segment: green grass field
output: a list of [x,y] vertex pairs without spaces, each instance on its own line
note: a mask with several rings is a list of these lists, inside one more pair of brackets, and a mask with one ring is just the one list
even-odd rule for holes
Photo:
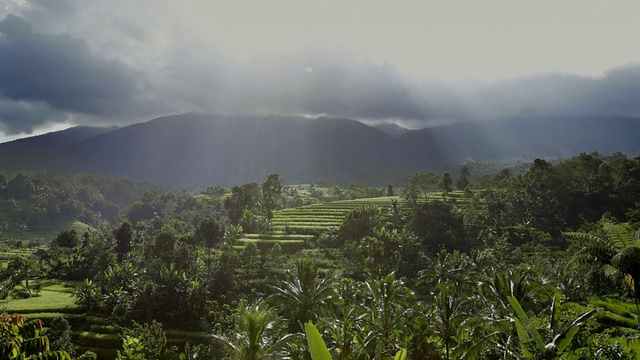
[[[75,290],[75,284],[67,282],[49,280],[47,281],[42,281],[42,289],[37,296],[33,296],[27,299],[13,298],[0,301],[0,309],[9,313],[18,313],[30,317],[34,317],[28,314],[38,313],[76,313],[80,310],[79,306],[75,304],[75,299],[71,296]],[[16,286],[13,291],[25,290],[24,286]],[[31,280],[30,284],[32,288],[37,282]],[[35,295],[35,290],[31,292]]]

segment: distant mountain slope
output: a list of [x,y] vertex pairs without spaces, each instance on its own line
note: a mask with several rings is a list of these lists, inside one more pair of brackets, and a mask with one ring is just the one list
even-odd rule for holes
[[413,153],[430,153],[430,161],[440,160],[449,162],[469,159],[476,160],[496,160],[514,157],[568,157],[584,152],[598,151],[602,153],[624,152],[638,155],[640,148],[640,119],[625,117],[598,117],[580,118],[559,117],[555,118],[533,118],[486,122],[460,123],[446,126],[416,130],[403,135],[398,138],[401,153],[406,157]]
[[85,171],[112,174],[153,181],[170,188],[194,188],[209,184],[231,185],[251,181],[262,181],[270,172],[277,172],[289,182],[311,181],[321,178],[337,181],[345,181],[378,171],[379,166],[390,161],[385,153],[393,146],[391,138],[377,130],[352,120],[322,118],[313,120],[294,117],[230,117],[190,114],[164,117],[145,123],[134,125],[92,138],[67,148],[64,155],[55,160],[55,167],[70,171]]
[[118,128],[115,126],[103,127],[78,126],[63,130],[26,138],[0,144],[0,168],[10,171],[33,168],[46,168],[46,164],[53,158],[58,155],[60,151],[70,146],[102,134],[110,132]]
[[90,138],[118,129],[118,126],[101,127],[81,126],[77,126],[68,129],[12,141],[0,144],[0,151],[29,151],[48,150],[52,147],[61,147],[75,144]]
[[199,188],[216,184],[227,186],[252,181],[263,181],[269,173],[277,172],[289,183],[304,183],[322,179],[333,182],[354,182],[382,185],[415,172],[442,171],[443,164],[465,160],[496,160],[516,157],[569,156],[584,152],[598,151],[605,153],[620,151],[636,154],[640,153],[640,119],[622,117],[518,119],[503,121],[462,123],[411,131],[394,138],[377,129],[352,120],[329,118],[308,119],[301,117],[231,117],[212,115],[187,114],[169,116],[117,129],[72,129],[0,145],[0,167],[14,171],[21,169],[53,169],[77,172],[95,172],[107,175],[117,175],[151,181],[174,190]]
[[397,137],[406,133],[410,132],[411,130],[394,123],[386,123],[382,122],[384,123],[372,124],[371,126],[393,137]]

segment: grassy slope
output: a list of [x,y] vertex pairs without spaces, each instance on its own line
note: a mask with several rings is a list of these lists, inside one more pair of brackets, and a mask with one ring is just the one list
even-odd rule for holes
[[[42,289],[38,295],[27,299],[14,299],[0,300],[0,308],[4,311],[12,313],[19,313],[27,316],[31,313],[44,313],[48,312],[67,313],[77,313],[79,306],[75,304],[75,300],[71,297],[75,290],[76,282],[67,282],[55,280],[41,280]],[[17,291],[23,290],[25,286],[19,285],[13,289]],[[29,281],[32,288],[36,281]]]

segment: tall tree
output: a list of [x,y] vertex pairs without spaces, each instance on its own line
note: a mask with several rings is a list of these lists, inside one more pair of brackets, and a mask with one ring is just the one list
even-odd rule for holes
[[442,176],[442,181],[441,186],[444,193],[447,194],[453,190],[453,180],[450,172],[449,171],[445,171]]
[[67,229],[69,230],[64,230],[60,232],[52,242],[51,244],[56,246],[68,248],[72,248],[76,247],[79,243],[79,237],[77,232],[73,229]]
[[428,196],[427,192],[435,191],[442,180],[442,179],[430,171],[429,173],[423,174],[416,173],[409,178],[407,186],[402,190],[402,194],[410,208],[411,207],[415,206],[423,196],[426,200]]
[[463,165],[460,170],[459,177],[456,182],[456,188],[459,190],[464,190],[469,184],[470,186],[470,179],[469,181],[470,174],[469,169],[467,165]]
[[131,225],[128,221],[124,221],[121,225],[115,232],[114,234],[116,241],[115,251],[117,252],[118,262],[122,262],[125,256],[131,249],[132,232]]
[[413,212],[413,217],[410,223],[410,228],[421,237],[424,248],[430,247],[433,251],[443,246],[451,251],[457,249],[461,249],[467,246],[465,231],[461,215],[455,212],[452,206],[446,203],[436,201],[418,205]]
[[238,186],[234,186],[231,190],[232,194],[224,202],[224,206],[227,212],[230,222],[235,225],[239,224],[245,210],[249,210],[253,213],[257,213],[260,206],[261,198],[261,190],[257,183],[254,182],[248,183]]
[[282,194],[282,183],[283,183],[278,174],[270,174],[267,179],[262,185],[262,205],[268,219],[270,220],[273,216],[273,212],[278,206],[278,201]]
[[201,221],[198,225],[195,231],[195,236],[196,240],[199,244],[203,245],[207,248],[212,248],[221,242],[224,238],[225,233],[224,229],[218,222],[214,217],[209,217]]

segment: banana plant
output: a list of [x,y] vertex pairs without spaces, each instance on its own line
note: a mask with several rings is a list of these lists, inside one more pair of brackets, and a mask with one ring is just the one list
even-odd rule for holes
[[[312,360],[333,360],[333,359],[326,345],[319,332],[315,326],[310,320],[304,326],[309,350]],[[407,360],[407,351],[408,350],[404,349],[397,352],[393,360]]]
[[560,300],[557,294],[553,297],[551,308],[548,329],[548,338],[544,339],[542,335],[526,313],[516,298],[508,296],[508,300],[517,315],[511,319],[515,324],[520,343],[522,354],[524,358],[533,358],[540,355],[542,359],[561,359],[566,352],[578,331],[580,326],[596,313],[597,309],[593,309],[584,313],[574,320],[571,324],[559,325],[558,321],[560,316]]

